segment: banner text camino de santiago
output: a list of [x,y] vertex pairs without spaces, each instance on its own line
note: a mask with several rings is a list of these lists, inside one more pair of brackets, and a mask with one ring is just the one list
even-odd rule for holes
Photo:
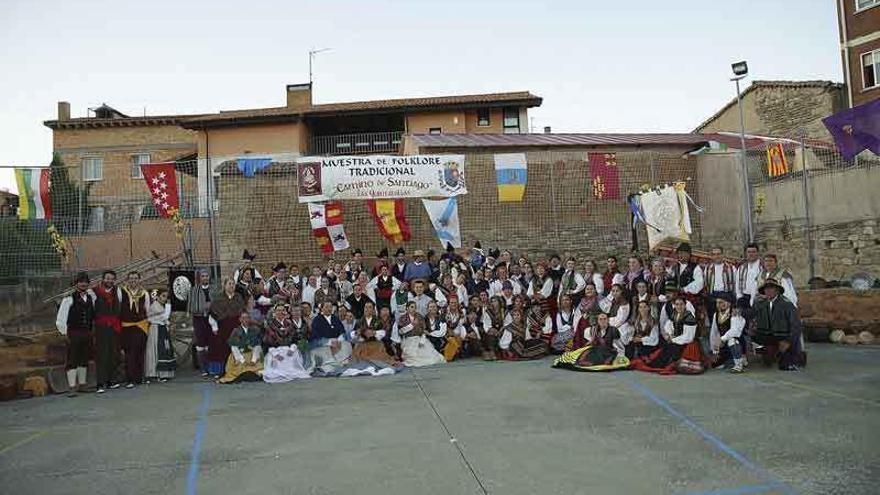
[[299,202],[306,203],[346,199],[381,199],[427,197],[451,197],[467,193],[465,178],[465,164],[463,155],[417,155],[407,156],[385,155],[358,156],[302,157],[297,160]]

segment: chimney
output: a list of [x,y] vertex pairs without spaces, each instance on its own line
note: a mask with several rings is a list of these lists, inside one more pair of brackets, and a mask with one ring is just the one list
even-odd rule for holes
[[549,126],[545,126],[543,129],[544,134],[551,134],[551,127]]
[[312,87],[311,83],[304,83],[302,84],[290,84],[286,86],[287,108],[304,110],[310,108],[312,104]]
[[57,121],[65,121],[70,120],[70,103],[65,101],[59,101],[57,104]]

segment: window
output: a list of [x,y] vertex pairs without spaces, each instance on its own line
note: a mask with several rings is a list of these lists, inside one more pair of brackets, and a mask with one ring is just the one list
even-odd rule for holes
[[486,127],[490,126],[490,113],[489,109],[479,109],[477,112],[477,127]]
[[143,177],[142,171],[139,165],[150,163],[150,153],[139,153],[131,156],[131,177],[137,179],[142,179]]
[[856,12],[863,10],[876,6],[880,5],[880,0],[856,0]]
[[95,206],[93,207],[89,207],[88,216],[88,233],[104,232],[104,217],[105,210],[103,206]]
[[519,108],[515,107],[506,107],[503,112],[503,132],[506,134],[515,133],[519,133],[520,129]]
[[84,158],[82,161],[82,179],[85,181],[95,181],[102,180],[103,176],[103,159],[98,157],[94,157],[90,158]]
[[864,89],[869,89],[880,86],[880,50],[874,50],[876,51],[866,53],[862,55],[863,83]]
[[434,128],[429,128],[428,133],[429,134],[433,135],[437,135],[441,134],[442,130],[440,127],[436,127]]

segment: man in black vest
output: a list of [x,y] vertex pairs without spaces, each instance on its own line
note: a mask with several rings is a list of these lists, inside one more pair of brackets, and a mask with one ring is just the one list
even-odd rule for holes
[[87,383],[87,371],[92,335],[92,331],[94,316],[94,307],[93,294],[89,289],[89,278],[87,273],[79,272],[74,280],[75,292],[62,300],[56,318],[56,327],[61,334],[67,336],[68,344],[66,366],[67,379],[70,389],[68,396],[75,397]]
[[796,308],[789,300],[784,297],[784,288],[776,279],[768,278],[758,290],[763,297],[756,302],[755,308],[756,330],[755,341],[764,346],[764,363],[769,366],[778,360],[778,366],[780,370],[797,371],[797,365],[804,365],[803,352],[800,342],[802,329],[801,322]]

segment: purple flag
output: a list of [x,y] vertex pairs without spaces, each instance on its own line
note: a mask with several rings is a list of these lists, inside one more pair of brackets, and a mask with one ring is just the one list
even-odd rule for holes
[[865,149],[869,149],[875,154],[880,155],[880,98],[873,101],[835,114],[823,119],[824,124],[833,137],[837,146],[844,158],[850,160]]

